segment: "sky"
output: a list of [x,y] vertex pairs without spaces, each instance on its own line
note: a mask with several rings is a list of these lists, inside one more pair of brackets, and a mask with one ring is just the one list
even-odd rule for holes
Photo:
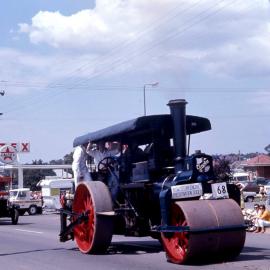
[[[3,1],[0,13],[0,90],[5,91],[5,95],[0,97],[0,110],[3,114],[0,118],[0,141],[5,142],[30,142],[30,152],[20,154],[20,161],[24,163],[39,159],[45,162],[55,159],[59,159],[73,150],[72,144],[75,137],[127,120],[142,116],[144,112],[143,88],[146,90],[146,115],[169,113],[168,100],[181,98],[187,100],[187,114],[209,117],[213,130],[195,135],[191,138],[191,151],[199,149],[206,153],[217,154],[265,152],[264,148],[270,143],[270,88],[270,4],[268,0],[98,0],[19,0]],[[158,86],[152,88],[151,84],[157,82]]]

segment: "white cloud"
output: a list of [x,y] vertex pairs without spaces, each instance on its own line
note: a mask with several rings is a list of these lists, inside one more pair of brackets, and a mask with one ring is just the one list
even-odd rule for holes
[[[215,2],[208,0],[202,2],[183,0],[157,0],[153,1],[137,0],[97,0],[95,8],[80,11],[70,16],[65,16],[58,12],[39,11],[32,19],[32,24],[23,23],[19,25],[21,33],[27,33],[32,43],[37,44],[45,43],[56,48],[69,48],[94,54],[100,57],[105,56],[100,63],[106,59],[104,64],[97,67],[95,60],[94,62],[96,70],[103,70],[105,65],[119,63],[123,65],[127,61],[131,67],[132,60],[142,58],[148,62],[153,57],[157,59],[167,57],[168,61],[173,61],[172,55],[181,55],[181,59],[186,62],[192,61],[200,65],[202,70],[210,73],[233,76],[266,75],[270,69],[268,58],[263,56],[269,55],[270,48],[269,37],[269,1],[253,0],[231,2],[227,1]],[[250,66],[258,58],[257,65]]]
[[49,85],[54,85],[61,81],[62,85],[64,80],[60,80],[76,68],[76,65],[80,65],[83,63],[81,57],[76,57],[77,63],[74,58],[63,56],[52,56],[29,53],[13,49],[5,48],[0,48],[0,69],[1,87],[8,88],[9,94],[20,94],[35,90],[44,90]]

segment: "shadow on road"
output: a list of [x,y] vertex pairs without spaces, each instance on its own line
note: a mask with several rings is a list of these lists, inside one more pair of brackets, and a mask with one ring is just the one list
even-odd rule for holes
[[10,256],[14,255],[23,254],[33,253],[38,252],[51,251],[66,250],[63,248],[57,248],[53,249],[39,249],[24,251],[15,252],[7,253],[0,253],[0,257],[6,256]]
[[261,248],[255,247],[249,247],[245,246],[242,252],[236,260],[239,261],[243,261],[260,260],[269,260],[270,258],[270,249]]
[[25,222],[20,222],[20,220],[19,220],[17,225],[12,225],[11,220],[11,218],[7,219],[1,219],[0,222],[0,226],[7,225],[8,227],[8,225],[13,227],[18,226],[31,225],[35,223]]
[[[163,251],[161,244],[157,241],[122,241],[118,242],[112,242],[108,249],[106,254],[101,254],[104,255],[124,254],[129,255],[137,255],[149,253],[158,253]],[[72,248],[68,250],[74,250],[79,251],[79,249],[77,248]]]
[[158,241],[137,241],[133,242],[127,241],[123,241],[119,242],[112,242],[112,243],[108,250],[108,254],[112,255],[113,254],[126,254],[130,255],[134,254],[134,255],[138,254],[153,253],[158,253],[162,251],[163,251],[163,247],[161,245]]

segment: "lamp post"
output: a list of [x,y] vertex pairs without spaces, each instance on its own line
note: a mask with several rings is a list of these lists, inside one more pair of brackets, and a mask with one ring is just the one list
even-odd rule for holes
[[144,116],[146,116],[146,96],[145,94],[146,90],[146,86],[157,87],[159,83],[160,82],[154,82],[156,83],[152,83],[144,84],[143,91],[144,108]]
[[[4,91],[0,91],[0,95],[3,96],[5,95],[5,91],[3,90]],[[2,114],[4,113],[0,113],[0,116],[4,115]]]

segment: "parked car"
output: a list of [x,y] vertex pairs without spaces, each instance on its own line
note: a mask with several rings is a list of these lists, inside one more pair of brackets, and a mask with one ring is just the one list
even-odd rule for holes
[[9,191],[9,204],[12,205],[14,204],[19,206],[18,210],[20,215],[24,215],[26,211],[30,215],[42,214],[42,199],[40,199],[32,197],[32,193],[29,188],[22,188],[20,189],[13,189]]
[[237,172],[233,174],[233,181],[240,182],[245,182],[250,181],[249,173],[245,172]]
[[242,192],[254,192],[259,193],[260,190],[260,186],[255,182],[247,182],[242,190],[244,191]]
[[243,194],[243,198],[245,202],[253,202],[257,194],[256,192],[248,191],[244,191]]
[[254,180],[257,184],[258,185],[262,185],[260,186],[268,185],[270,182],[270,180],[266,178],[262,177],[258,177]]

